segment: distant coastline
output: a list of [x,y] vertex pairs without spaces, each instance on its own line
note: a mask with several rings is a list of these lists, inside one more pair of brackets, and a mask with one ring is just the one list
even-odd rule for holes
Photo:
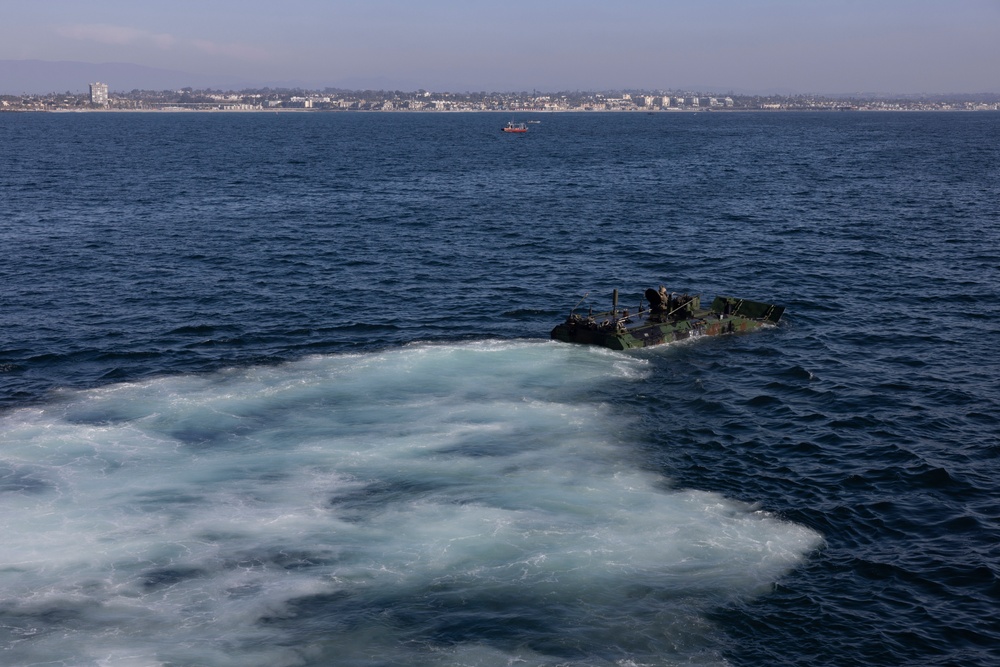
[[99,93],[55,93],[44,95],[0,95],[0,111],[74,112],[78,111],[239,112],[407,112],[414,113],[494,112],[517,113],[589,112],[680,113],[759,111],[1000,111],[1000,94],[903,96],[856,96],[707,94],[687,91],[636,91],[529,93],[449,93],[327,89],[322,91],[264,89],[233,91],[183,89],[159,91],[108,92],[106,84],[93,84]]
[[18,108],[0,107],[0,113],[99,114],[337,114],[359,113],[364,114],[455,114],[490,113],[539,114],[543,115],[573,113],[601,114],[668,115],[770,113],[919,113],[964,113],[990,111],[1000,111],[1000,107],[993,106],[988,108],[981,107],[969,108],[889,108],[867,107],[832,109],[783,108],[769,109],[740,108],[736,109],[700,109],[694,108],[644,111],[640,110],[606,109],[520,110],[513,111],[490,109],[421,110],[395,109],[388,110],[372,109],[339,109],[259,108],[244,109],[167,107],[157,108]]

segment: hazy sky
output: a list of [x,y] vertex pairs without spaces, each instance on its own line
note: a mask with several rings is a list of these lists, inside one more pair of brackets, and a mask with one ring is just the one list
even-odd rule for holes
[[0,0],[0,60],[34,59],[132,63],[264,85],[285,82],[299,85],[444,90],[589,90],[627,88],[690,88],[708,91],[826,93],[869,92],[898,93],[1000,92],[1000,0],[491,0],[159,0]]

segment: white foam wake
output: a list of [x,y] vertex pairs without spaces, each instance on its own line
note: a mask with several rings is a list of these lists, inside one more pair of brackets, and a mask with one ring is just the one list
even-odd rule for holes
[[665,490],[664,480],[641,471],[628,442],[628,418],[593,400],[593,386],[643,381],[643,359],[562,345],[527,342],[408,347],[376,354],[317,357],[284,366],[240,369],[214,375],[175,377],[67,394],[43,407],[13,412],[0,423],[0,587],[0,648],[18,664],[125,665],[255,665],[368,664],[655,664],[720,662],[705,612],[738,596],[755,595],[800,561],[821,539],[808,530],[709,493]]

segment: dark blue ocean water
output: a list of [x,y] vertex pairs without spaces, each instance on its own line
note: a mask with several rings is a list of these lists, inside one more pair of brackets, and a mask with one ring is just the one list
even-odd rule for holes
[[[241,665],[994,665],[1000,662],[1000,311],[1000,114],[547,114],[522,137],[498,132],[509,117],[487,114],[90,114],[0,114],[0,663],[8,665],[166,666]],[[626,306],[660,283],[675,291],[733,295],[786,305],[783,323],[760,333],[619,353],[550,342],[547,332],[579,302],[604,310],[617,287]]]

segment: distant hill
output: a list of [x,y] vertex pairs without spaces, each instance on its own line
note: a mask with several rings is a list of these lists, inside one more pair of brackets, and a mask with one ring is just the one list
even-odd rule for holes
[[101,82],[108,84],[110,91],[127,92],[135,89],[146,90],[174,90],[186,87],[197,88],[238,89],[250,85],[234,78],[214,77],[124,63],[90,63],[70,61],[14,60],[0,60],[0,94],[14,95],[60,93],[68,91],[75,93],[87,92],[90,83]]

